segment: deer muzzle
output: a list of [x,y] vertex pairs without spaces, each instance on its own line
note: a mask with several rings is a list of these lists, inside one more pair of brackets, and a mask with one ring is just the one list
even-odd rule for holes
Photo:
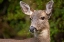
[[35,27],[31,26],[30,27],[30,32],[34,33],[34,29],[36,32],[37,30]]

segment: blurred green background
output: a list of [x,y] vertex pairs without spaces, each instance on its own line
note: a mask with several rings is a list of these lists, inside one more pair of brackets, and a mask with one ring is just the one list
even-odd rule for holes
[[[23,39],[33,37],[33,35],[31,35],[29,31],[30,21],[29,16],[25,15],[21,10],[19,2],[22,1],[23,1],[31,6],[31,8],[37,10],[41,10],[45,9],[45,6],[48,1],[51,1],[49,0],[0,0],[0,38],[7,39],[11,38],[14,39]],[[54,5],[52,15],[50,19],[49,18],[50,27],[50,31],[51,35],[50,33],[51,38],[51,42],[64,42],[64,0],[54,0]]]

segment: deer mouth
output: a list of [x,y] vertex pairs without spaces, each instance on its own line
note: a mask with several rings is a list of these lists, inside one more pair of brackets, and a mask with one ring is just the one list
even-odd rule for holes
[[37,31],[38,32],[36,28],[32,27],[31,27],[29,31],[35,36],[33,37],[37,37],[37,33],[38,35]]
[[38,34],[36,29],[34,29],[34,37],[37,37],[37,33]]

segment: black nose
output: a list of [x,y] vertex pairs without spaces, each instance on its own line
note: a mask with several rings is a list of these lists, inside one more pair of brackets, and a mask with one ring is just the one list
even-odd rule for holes
[[31,26],[30,28],[30,32],[34,33],[34,29],[37,29],[35,27]]

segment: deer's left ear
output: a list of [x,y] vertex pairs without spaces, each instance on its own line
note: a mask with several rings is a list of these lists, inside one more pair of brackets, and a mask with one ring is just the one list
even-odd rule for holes
[[49,1],[46,5],[46,14],[49,14],[49,16],[52,11],[53,3],[54,3],[53,0]]

